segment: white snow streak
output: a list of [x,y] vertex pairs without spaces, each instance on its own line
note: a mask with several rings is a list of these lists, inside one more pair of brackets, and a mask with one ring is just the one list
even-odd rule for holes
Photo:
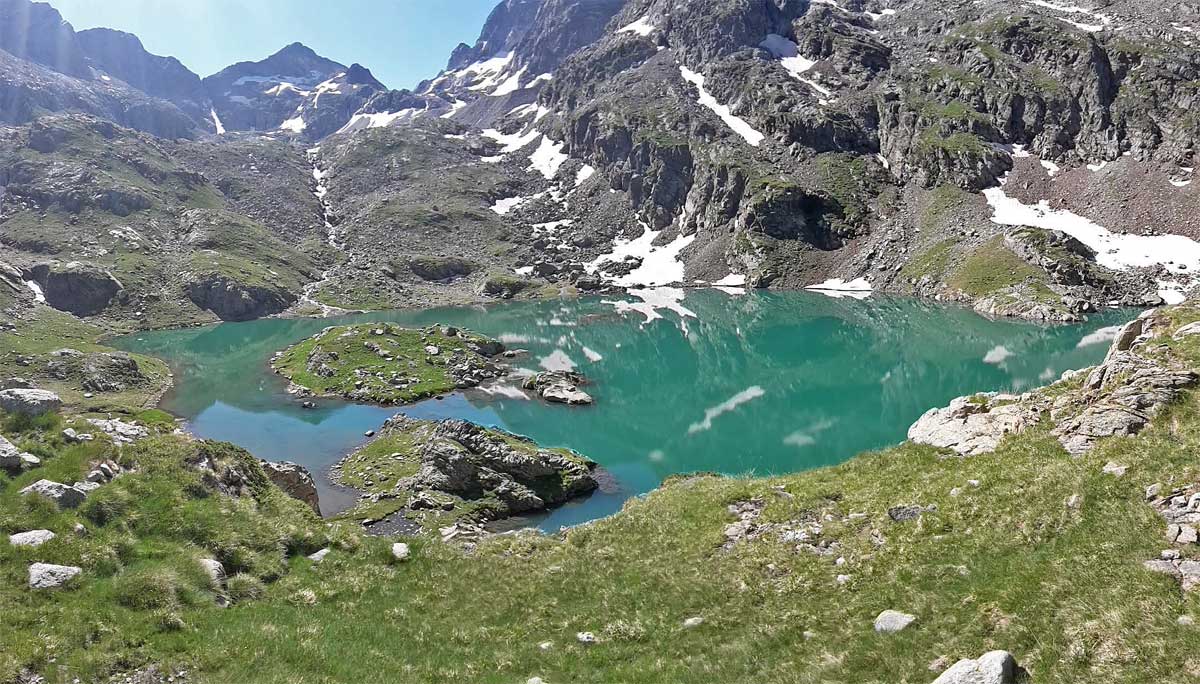
[[641,265],[626,275],[617,277],[610,282],[623,287],[650,287],[682,282],[684,277],[684,264],[678,260],[679,253],[695,240],[695,235],[679,236],[669,244],[659,247],[652,244],[662,231],[653,231],[643,223],[644,233],[634,240],[615,240],[612,251],[585,265],[585,269],[590,273],[595,273],[604,262],[609,261],[619,263],[630,257],[642,259]]
[[643,37],[648,35],[657,30],[655,26],[651,25],[648,21],[648,17],[643,17],[619,29],[617,33],[633,33]]
[[210,108],[210,115],[216,129],[217,135],[221,135],[225,134],[226,130],[221,121],[214,108]]
[[45,296],[40,284],[33,280],[29,280],[24,283],[33,293],[37,302],[42,303],[46,302]]
[[714,112],[720,118],[735,132],[744,138],[748,144],[755,147],[759,146],[765,136],[753,128],[749,123],[732,113],[730,107],[718,103],[714,97],[706,91],[704,87],[705,77],[688,69],[687,67],[681,66],[680,71],[683,78],[697,87],[699,94],[698,103]]

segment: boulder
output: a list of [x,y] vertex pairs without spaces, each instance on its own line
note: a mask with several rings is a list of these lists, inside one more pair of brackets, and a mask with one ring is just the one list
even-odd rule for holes
[[17,472],[34,467],[40,464],[40,459],[28,453],[19,451],[12,443],[2,436],[0,436],[0,469],[6,470],[12,472]]
[[218,560],[207,558],[203,558],[199,560],[199,564],[211,581],[214,586],[221,586],[226,578],[226,573],[222,564]]
[[974,660],[964,659],[957,662],[939,676],[932,684],[1015,684],[1017,680],[1018,668],[1015,660],[1009,652],[996,650],[989,652]]
[[878,615],[874,623],[874,631],[881,633],[894,633],[904,630],[917,620],[913,615],[890,609],[882,612]]
[[551,403],[559,403],[571,405],[589,405],[593,403],[593,398],[578,387],[587,384],[587,380],[582,374],[572,371],[557,370],[538,373],[528,378],[523,385],[525,389],[533,391],[544,400]]
[[28,569],[28,582],[30,587],[34,589],[47,589],[60,587],[82,573],[82,569],[78,567],[39,563],[33,563]]
[[19,494],[26,495],[35,494],[54,501],[61,508],[74,508],[82,504],[85,499],[88,490],[81,489],[78,485],[71,486],[46,479],[42,479],[20,490]]
[[393,559],[400,562],[407,561],[411,555],[409,544],[397,542],[392,545],[391,550]]
[[297,294],[281,287],[269,287],[243,283],[223,274],[203,274],[185,286],[186,295],[197,307],[210,311],[223,321],[246,321],[282,312],[298,300]]
[[62,401],[58,395],[47,390],[14,388],[0,391],[0,410],[10,413],[24,414],[34,416],[39,416],[46,413],[59,410],[62,405]]
[[312,475],[303,467],[293,462],[278,462],[260,461],[265,473],[272,482],[288,495],[307,504],[315,513],[320,514],[319,496]]
[[329,553],[332,550],[329,548],[324,548],[307,556],[308,559],[314,563],[320,564]]
[[37,547],[55,538],[57,534],[48,530],[34,530],[31,531],[13,534],[9,536],[9,541],[12,546],[22,546]]
[[1040,410],[1009,395],[983,394],[953,399],[948,407],[930,409],[909,428],[908,438],[915,443],[950,449],[961,455],[968,456],[993,451],[1005,436],[1020,432],[1037,423],[1040,418]]

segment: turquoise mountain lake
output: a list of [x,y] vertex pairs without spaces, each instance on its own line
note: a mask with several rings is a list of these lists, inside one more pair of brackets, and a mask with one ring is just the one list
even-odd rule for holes
[[[616,486],[532,522],[548,530],[614,513],[627,498],[649,491],[671,474],[699,471],[763,475],[787,473],[838,463],[857,453],[902,441],[910,424],[925,411],[966,393],[991,390],[1022,391],[1055,380],[1063,371],[1098,363],[1108,347],[1103,330],[1131,318],[1130,311],[1105,311],[1084,324],[1049,327],[1020,322],[987,320],[966,309],[901,298],[836,299],[813,293],[751,292],[740,296],[708,289],[689,291],[673,311],[639,312],[640,300],[624,296],[500,304],[492,306],[373,313],[330,319],[274,319],[135,334],[114,341],[118,347],[164,358],[176,373],[176,385],[162,407],[186,420],[193,434],[239,444],[264,459],[295,461],[311,469],[318,480],[326,513],[346,506],[352,496],[329,485],[324,471],[397,411],[424,418],[461,418],[527,435],[547,447],[569,447],[598,461],[614,477]],[[513,363],[530,369],[572,362],[591,379],[595,406],[578,409],[474,391],[397,409],[326,400],[304,410],[267,366],[272,354],[330,325],[383,320],[414,326],[442,323],[469,328],[531,352]]]

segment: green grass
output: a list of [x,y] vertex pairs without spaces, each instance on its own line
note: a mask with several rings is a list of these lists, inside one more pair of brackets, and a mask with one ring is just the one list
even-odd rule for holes
[[100,343],[103,331],[66,313],[39,305],[24,317],[13,321],[17,326],[14,331],[0,333],[0,377],[23,377],[40,387],[58,393],[71,410],[77,412],[110,412],[135,415],[157,400],[170,381],[170,374],[166,364],[156,358],[135,354],[129,355],[135,360],[144,379],[116,392],[97,393],[87,398],[78,373],[68,373],[65,378],[49,371],[48,363],[63,361],[50,355],[56,350],[68,348],[87,353],[110,352],[117,351]]
[[[548,682],[694,683],[727,682],[929,682],[934,659],[974,657],[995,648],[1013,652],[1035,682],[1170,682],[1194,668],[1200,630],[1175,623],[1180,615],[1200,616],[1200,595],[1182,593],[1176,581],[1141,567],[1163,548],[1164,521],[1143,501],[1147,485],[1183,486],[1200,478],[1200,399],[1188,393],[1139,436],[1105,440],[1090,454],[1071,458],[1048,433],[1049,424],[1005,440],[996,452],[964,459],[909,444],[860,456],[835,467],[770,479],[679,476],[646,497],[631,499],[620,513],[557,537],[510,535],[489,538],[468,554],[430,538],[408,539],[414,555],[407,563],[390,563],[387,540],[370,539],[339,523],[328,527],[266,483],[252,458],[229,446],[161,438],[124,449],[119,458],[138,470],[104,487],[80,512],[59,512],[13,492],[52,467],[77,471],[106,444],[80,445],[60,452],[41,470],[0,488],[0,532],[46,526],[61,537],[37,550],[0,546],[0,682],[29,666],[53,682],[94,681],[150,663],[189,669],[189,680],[202,684],[383,681],[509,684],[537,676]],[[761,522],[791,528],[820,521],[831,555],[817,555],[771,532],[723,550],[730,503],[762,500]],[[23,586],[26,564],[35,560],[80,564],[85,574],[66,590],[34,594]],[[215,494],[185,462],[202,455],[246,473],[247,492],[237,500]],[[215,608],[216,591],[194,568],[199,557],[217,557],[229,566],[231,608]],[[916,625],[896,635],[878,635],[871,627],[875,615],[889,607],[917,615]],[[1195,369],[1200,362],[1200,340],[1187,337],[1161,349]],[[929,507],[917,521],[893,523],[885,511],[903,503]],[[1200,309],[1181,306],[1168,312],[1177,325],[1200,319]],[[319,566],[302,555],[327,543],[334,548]],[[1101,472],[1108,460],[1130,467],[1121,479]],[[579,631],[595,632],[600,643],[583,647],[574,638]],[[70,532],[76,521],[89,526],[85,538]],[[700,616],[704,624],[685,630],[683,620]]]
[[996,293],[1030,281],[1044,284],[1044,273],[1022,260],[1004,245],[1003,236],[997,236],[967,256],[958,269],[948,280],[947,284],[973,297],[980,297]]
[[[350,397],[374,403],[401,404],[446,393],[456,388],[447,366],[448,360],[456,352],[479,357],[469,346],[472,342],[484,342],[485,338],[464,333],[454,337],[445,336],[439,327],[416,330],[402,328],[393,324],[369,324],[365,325],[334,327],[288,348],[272,365],[280,374],[317,395]],[[321,355],[332,374],[326,378],[316,373],[318,364],[310,364],[310,356]],[[395,376],[415,381],[402,387],[389,382]],[[436,346],[441,351],[436,356],[426,353],[425,346]],[[385,359],[375,350],[376,346],[391,357]]]
[[906,263],[901,272],[903,277],[918,280],[926,276],[941,278],[949,266],[958,240],[951,238],[935,244]]

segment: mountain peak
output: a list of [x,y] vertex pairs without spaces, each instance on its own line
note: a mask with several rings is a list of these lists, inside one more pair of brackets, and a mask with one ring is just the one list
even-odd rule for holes
[[320,59],[321,57],[312,49],[302,43],[297,41],[287,45],[272,55],[272,57],[312,58]]

